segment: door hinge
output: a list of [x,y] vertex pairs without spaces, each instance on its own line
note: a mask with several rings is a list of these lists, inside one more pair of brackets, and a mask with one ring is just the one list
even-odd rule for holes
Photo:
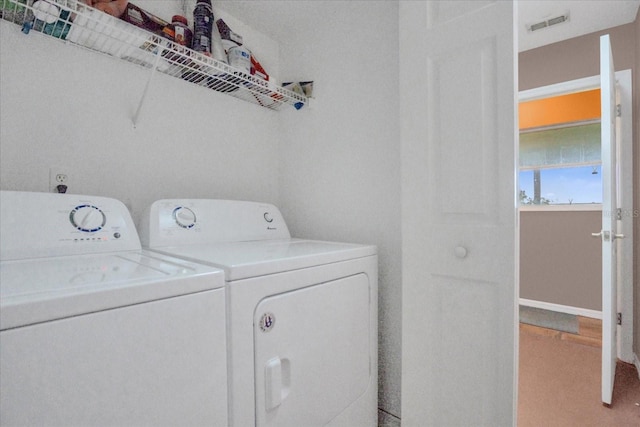
[[622,313],[618,312],[620,313],[617,313],[617,325],[622,325]]
[[621,104],[617,104],[616,107],[616,117],[621,117]]
[[618,220],[622,220],[622,208],[617,208],[616,213],[616,219]]

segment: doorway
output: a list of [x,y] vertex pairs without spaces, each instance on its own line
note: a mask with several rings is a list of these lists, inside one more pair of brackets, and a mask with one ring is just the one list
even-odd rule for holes
[[599,88],[589,88],[576,92],[548,96],[531,100],[523,96],[519,104],[519,125],[520,131],[519,156],[520,274],[520,304],[524,309],[524,322],[538,326],[549,326],[553,329],[578,334],[577,316],[593,319],[601,319],[602,296],[601,285],[601,249],[599,243],[590,237],[592,231],[600,228],[602,209],[600,94]]
[[[632,220],[623,214],[632,211],[632,180],[631,147],[632,143],[631,120],[631,72],[627,70],[615,74],[619,90],[620,116],[617,123],[619,170],[620,189],[618,203],[620,207],[620,222],[624,233],[631,237]],[[632,345],[633,329],[633,295],[632,270],[633,266],[632,239],[619,240],[618,297],[618,308],[623,320],[622,325],[618,326],[618,358],[629,363],[633,360]],[[569,200],[564,203],[555,203],[539,188],[532,191],[532,197],[527,196],[520,211],[522,232],[528,228],[524,216],[534,212],[549,216],[565,215],[574,216],[573,220],[569,220],[569,224],[575,225],[577,216],[594,216],[595,223],[581,230],[583,245],[587,245],[589,232],[599,230],[602,207],[596,203],[580,206],[573,205]],[[580,302],[580,295],[572,299],[571,294],[580,294],[580,288],[569,290],[564,300],[549,302],[553,300],[528,289],[522,289],[527,283],[521,283],[521,303],[573,315],[584,315],[595,318],[602,317],[597,307],[583,308],[587,305]],[[583,79],[521,92],[519,101],[524,102],[579,93],[585,94],[600,87],[599,75],[591,78]],[[573,168],[595,160],[588,157],[589,142],[582,141],[582,146],[568,144],[567,156],[563,158],[554,158],[548,151],[543,157],[547,161],[552,160],[552,167],[561,167],[563,162],[569,162]],[[527,236],[521,236],[521,269],[526,273],[527,251],[522,248],[527,245]],[[534,169],[540,167],[535,162],[527,163],[526,157],[535,158],[535,151],[533,156],[525,149],[523,153],[525,158],[524,165],[520,161],[521,170]],[[579,252],[568,251],[568,260],[576,261],[580,256]],[[550,271],[551,276],[565,273],[560,282],[567,282],[566,272]],[[595,275],[596,281],[600,284],[601,273],[588,272],[587,278]],[[592,166],[594,176],[599,173],[598,158]],[[540,234],[531,233],[536,239],[540,240]],[[557,124],[551,128],[560,129],[564,126]],[[570,126],[576,128],[579,124],[574,121]],[[533,299],[527,298],[532,291]],[[564,239],[559,236],[556,242]],[[568,226],[561,232],[567,232]],[[578,280],[579,286],[584,280]],[[534,207],[527,206],[527,201]],[[537,177],[540,181],[540,172]]]

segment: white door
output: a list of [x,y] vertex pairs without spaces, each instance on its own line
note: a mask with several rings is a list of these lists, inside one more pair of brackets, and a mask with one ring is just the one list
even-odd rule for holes
[[633,142],[632,79],[631,70],[616,71],[616,85],[617,103],[616,118],[617,168],[618,173],[617,190],[618,197],[617,208],[620,213],[617,231],[624,235],[624,239],[617,241],[617,258],[618,266],[617,285],[618,313],[621,313],[621,323],[618,327],[618,358],[628,363],[634,363],[633,340],[634,308],[633,295],[633,270],[634,266],[633,243],[634,238],[633,227],[634,207],[633,196]]
[[616,239],[622,236],[617,234],[617,193],[616,189],[617,175],[615,123],[616,94],[615,73],[610,44],[609,35],[603,35],[600,40],[601,80],[601,138],[603,193],[602,226],[600,233],[594,233],[602,239],[602,313],[603,317],[602,356],[602,401],[606,406],[611,404],[614,382],[617,353],[616,337],[617,325],[617,268]]
[[517,50],[514,35],[515,2],[467,1],[400,2],[400,108],[402,155],[402,237],[403,283],[402,426],[507,426],[515,424],[515,414],[517,317],[515,304],[518,286],[516,270],[518,255],[516,212],[516,86]]

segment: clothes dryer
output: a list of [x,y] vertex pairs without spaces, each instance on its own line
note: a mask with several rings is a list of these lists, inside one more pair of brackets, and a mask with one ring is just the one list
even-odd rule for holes
[[292,238],[280,211],[273,205],[264,203],[198,199],[194,200],[160,200],[151,205],[140,228],[143,245],[162,253],[224,269],[227,286],[230,421],[232,426],[373,426],[377,424],[377,250],[375,246],[319,241]]
[[139,238],[127,208],[117,200],[91,196],[1,191],[0,196],[0,406],[0,426],[24,425],[214,426],[227,427],[227,384],[224,277],[221,270],[141,249]]

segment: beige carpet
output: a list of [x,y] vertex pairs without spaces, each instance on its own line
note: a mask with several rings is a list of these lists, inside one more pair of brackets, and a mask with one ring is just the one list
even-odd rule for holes
[[640,381],[635,366],[619,362],[616,373],[616,382],[611,409],[602,406],[600,394],[601,350],[597,348],[530,333],[521,329],[520,338],[520,355],[518,421],[518,427],[628,427],[640,427]]

